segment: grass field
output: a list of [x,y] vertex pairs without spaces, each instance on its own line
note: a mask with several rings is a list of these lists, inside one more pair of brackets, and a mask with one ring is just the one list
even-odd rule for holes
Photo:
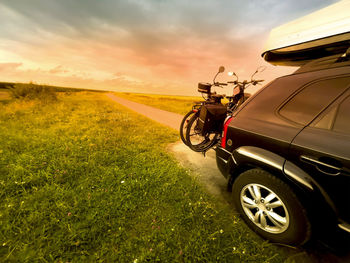
[[4,91],[0,89],[0,101],[9,100],[10,98],[10,94],[6,91]]
[[102,93],[80,92],[68,94],[62,93],[58,95],[58,100],[50,103],[44,103],[38,100],[14,100],[7,104],[0,103],[0,262],[7,262],[196,262],[284,262],[287,256],[275,247],[265,242],[250,232],[228,207],[221,204],[208,194],[200,184],[165,151],[167,145],[178,140],[177,132],[157,124],[130,111],[107,99]]
[[107,91],[99,90],[95,90],[78,88],[64,87],[57,86],[53,86],[42,84],[38,84],[30,82],[30,83],[9,82],[8,82],[0,82],[0,91],[7,90],[8,90],[19,85],[28,87],[29,88],[37,87],[39,86],[43,87],[47,89],[52,89],[57,92],[78,92],[85,91],[90,92],[88,91],[99,92],[105,92]]

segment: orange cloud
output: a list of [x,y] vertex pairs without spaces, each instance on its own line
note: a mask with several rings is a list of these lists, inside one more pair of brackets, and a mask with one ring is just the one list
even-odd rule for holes
[[7,71],[14,71],[23,64],[21,63],[0,63],[0,72]]
[[[265,0],[240,2],[228,0],[218,1],[203,0],[200,4],[195,1],[113,1],[101,0],[97,2],[90,0],[63,1],[46,0],[39,7],[26,1],[7,1],[0,2],[0,11],[2,15],[0,19],[0,51],[16,54],[19,59],[8,59],[0,65],[1,77],[0,81],[33,81],[46,84],[139,92],[195,95],[197,82],[202,81],[211,81],[219,66],[224,65],[229,71],[234,71],[243,79],[249,78],[257,66],[266,64],[260,56],[260,51],[271,28],[286,20],[318,8],[331,0],[310,0],[297,5],[291,0],[273,2]],[[279,75],[289,73],[293,69],[269,67],[260,77],[269,80]],[[229,78],[225,75],[220,75],[221,81]]]
[[58,66],[50,70],[49,69],[49,73],[54,74],[64,73],[68,73],[70,71],[66,69],[63,69],[65,68],[61,65]]

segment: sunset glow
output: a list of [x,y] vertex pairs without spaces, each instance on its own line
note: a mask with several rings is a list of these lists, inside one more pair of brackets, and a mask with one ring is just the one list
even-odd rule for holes
[[[97,1],[89,0],[63,1],[53,0],[5,0],[0,2],[0,81],[23,82],[32,81],[36,83],[71,87],[147,93],[195,95],[197,81],[210,81],[220,65],[224,65],[227,71],[235,71],[238,76],[247,79],[258,66],[267,65],[260,56],[269,31],[274,27],[336,2],[332,0],[288,1],[267,0],[237,1],[224,0],[220,1],[186,1],[154,0],[144,1],[130,0],[120,1],[105,0]],[[292,72],[291,68],[269,66],[260,77],[269,80],[281,74]],[[229,79],[226,73],[222,80]]]

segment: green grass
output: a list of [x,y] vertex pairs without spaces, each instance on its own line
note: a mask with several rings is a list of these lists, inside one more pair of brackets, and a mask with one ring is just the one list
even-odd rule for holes
[[26,99],[30,100],[37,99],[47,103],[48,102],[52,102],[57,100],[57,96],[55,91],[53,87],[47,87],[39,85],[29,84],[16,84],[12,87],[9,87],[9,92],[11,96],[11,97],[19,99]]
[[78,88],[64,87],[47,85],[43,84],[37,84],[30,82],[31,83],[5,82],[0,82],[0,91],[3,90],[7,90],[15,87],[16,85],[29,88],[37,88],[35,87],[50,89],[55,91],[56,92],[79,92],[83,91],[94,92],[100,92],[102,93],[107,91],[101,90],[95,90]]
[[136,102],[147,105],[164,110],[184,115],[191,110],[194,103],[203,100],[201,96],[195,97],[180,96],[162,95],[147,94],[131,93],[115,93],[117,96]]
[[177,132],[159,125],[128,110],[109,100],[102,94],[83,92],[59,95],[57,101],[45,104],[38,101],[15,100],[7,104],[0,105],[0,262],[21,262],[192,262],[284,262],[286,255],[250,232],[226,205],[221,204],[207,193],[199,183],[166,152],[167,145],[178,140]]

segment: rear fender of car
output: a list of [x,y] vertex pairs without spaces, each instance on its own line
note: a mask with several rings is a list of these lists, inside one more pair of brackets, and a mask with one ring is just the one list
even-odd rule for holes
[[229,183],[231,186],[237,176],[246,170],[253,168],[260,168],[267,171],[285,181],[293,183],[292,187],[295,189],[300,189],[308,196],[312,196],[322,201],[336,214],[337,214],[336,208],[326,192],[322,188],[312,177],[291,162],[287,161],[282,157],[272,152],[257,147],[249,146],[243,146],[236,149],[228,160],[228,167],[230,167],[230,173]]

